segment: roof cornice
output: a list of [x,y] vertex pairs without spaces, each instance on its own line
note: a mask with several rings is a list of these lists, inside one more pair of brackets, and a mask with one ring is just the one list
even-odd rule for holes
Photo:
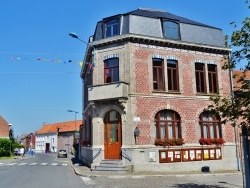
[[101,46],[113,44],[120,42],[129,41],[139,42],[157,45],[161,46],[165,46],[170,47],[168,46],[179,48],[189,49],[204,50],[213,51],[218,53],[227,54],[232,51],[231,50],[230,48],[216,46],[212,46],[203,44],[192,43],[183,41],[176,40],[172,40],[161,38],[154,37],[141,35],[129,34],[125,34],[127,35],[121,35],[107,38],[97,41],[95,41],[91,43],[89,43],[97,48]]

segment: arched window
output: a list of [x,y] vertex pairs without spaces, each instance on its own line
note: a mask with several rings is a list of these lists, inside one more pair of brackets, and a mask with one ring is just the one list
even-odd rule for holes
[[165,139],[165,138],[169,139],[176,138],[181,138],[181,131],[180,116],[175,112],[171,110],[162,110],[157,113],[155,117],[156,133],[156,138],[161,139]]
[[199,123],[201,131],[201,137],[213,139],[216,138],[222,138],[222,134],[220,118],[218,115],[213,115],[212,113],[208,112],[204,112],[200,115],[199,119]]

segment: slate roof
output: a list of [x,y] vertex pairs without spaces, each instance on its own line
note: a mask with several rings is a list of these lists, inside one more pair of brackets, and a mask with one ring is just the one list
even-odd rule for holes
[[[155,42],[157,39],[164,40],[167,42],[171,41],[178,42],[178,41],[183,42],[190,44],[206,45],[216,47],[221,47],[225,48],[225,39],[223,34],[222,29],[211,26],[195,21],[186,18],[170,13],[161,10],[147,9],[140,8],[123,14],[119,14],[104,18],[101,21],[97,22],[95,32],[91,41],[100,42],[104,39],[106,39],[102,42],[108,42],[108,40],[112,40],[112,37],[104,38],[104,33],[103,24],[108,20],[114,18],[119,18],[121,26],[120,27],[120,35],[115,35],[114,38],[117,38],[128,35],[135,35],[142,38],[147,37],[153,38]],[[162,27],[162,20],[166,19],[171,20],[178,22],[179,24],[180,39],[176,40],[170,39],[164,37],[164,31]]]
[[[51,124],[47,124],[43,125],[41,129],[37,131],[36,130],[36,135],[42,134],[55,133],[56,133],[59,127],[60,131],[58,132],[70,132],[75,131],[75,121],[69,121],[67,122],[63,122]],[[76,123],[76,129],[79,130],[81,123],[82,125],[82,120],[77,120]]]
[[142,8],[137,8],[139,9],[123,14],[126,15],[134,15],[147,17],[156,18],[165,18],[171,20],[176,20],[180,22],[180,23],[184,23],[189,24],[201,26],[213,28],[216,28],[202,23],[200,23],[195,21],[182,17],[176,15],[168,12],[166,12],[162,10],[158,10]]

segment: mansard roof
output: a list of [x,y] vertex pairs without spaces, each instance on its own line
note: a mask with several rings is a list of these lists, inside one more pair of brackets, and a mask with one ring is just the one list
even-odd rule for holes
[[[140,37],[141,41],[145,38],[150,38],[155,40],[162,40],[168,42],[170,41],[189,44],[194,45],[202,45],[223,48],[225,48],[225,41],[222,29],[211,26],[201,23],[170,13],[160,10],[146,9],[140,8],[123,14],[119,14],[108,17],[103,18],[101,21],[97,22],[96,28],[93,37],[91,37],[90,41],[97,45],[101,43],[103,44],[106,42],[110,43],[112,39],[124,39],[124,37],[129,38],[136,38]],[[173,21],[179,24],[180,39],[176,40],[172,40],[164,37],[163,25],[162,24],[163,20]],[[106,38],[104,36],[104,25],[106,21],[113,18],[116,18],[120,19],[120,34],[112,37]]]
[[191,24],[194,25],[203,26],[205,27],[216,28],[205,24],[194,21],[171,13],[163,11],[164,10],[159,10],[143,8],[137,8],[139,9],[123,14],[126,15],[134,15],[146,17],[157,18],[155,19],[162,18],[171,20],[175,20],[180,22],[181,23]]

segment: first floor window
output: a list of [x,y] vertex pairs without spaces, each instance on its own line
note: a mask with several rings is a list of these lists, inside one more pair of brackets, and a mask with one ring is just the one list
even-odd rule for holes
[[159,112],[158,112],[155,117],[156,133],[156,138],[161,139],[168,139],[177,138],[181,138],[181,132],[180,117],[177,113],[171,110],[163,110]]
[[161,59],[153,59],[153,89],[156,90],[163,90],[163,91],[165,90],[164,73],[164,67],[163,60]]
[[168,91],[179,91],[178,72],[178,64],[176,60],[167,60],[167,66],[168,82]]
[[222,138],[222,134],[220,118],[218,115],[213,115],[212,113],[208,112],[204,112],[200,115],[199,122],[201,133],[201,137],[213,139],[216,138]]
[[212,93],[218,93],[218,88],[217,73],[217,65],[209,64],[208,65],[208,74],[209,88],[209,92]]
[[206,86],[205,71],[205,67],[203,63],[195,63],[195,71],[196,85],[196,89],[198,93],[206,93]]
[[119,59],[117,58],[110,58],[112,59],[108,59],[104,61],[104,81],[105,83],[118,82],[119,80]]

